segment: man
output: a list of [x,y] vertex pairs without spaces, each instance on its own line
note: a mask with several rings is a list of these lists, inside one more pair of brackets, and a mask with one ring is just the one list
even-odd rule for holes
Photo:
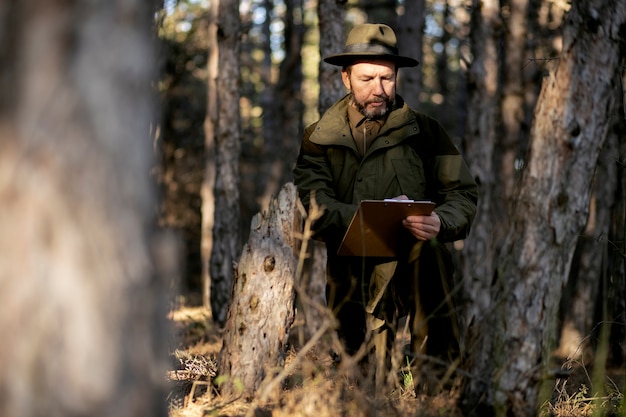
[[[365,340],[367,332],[393,329],[397,317],[409,315],[412,351],[445,356],[456,347],[455,324],[450,294],[453,270],[451,257],[443,243],[467,237],[476,210],[477,188],[464,161],[444,130],[436,121],[411,109],[395,91],[398,68],[419,65],[416,60],[398,54],[396,36],[391,27],[381,24],[363,24],[355,27],[347,37],[344,52],[324,58],[325,62],[342,67],[342,80],[349,93],[335,104],[315,123],[306,129],[294,173],[294,179],[304,205],[308,207],[312,198],[325,209],[323,216],[313,224],[316,236],[325,242],[328,250],[327,279],[327,299],[340,324],[338,332],[348,354],[354,354]],[[402,221],[411,238],[403,243],[401,253],[393,258],[337,256],[337,251],[349,224],[361,200],[386,198],[430,200],[437,204],[431,215],[410,216]]]

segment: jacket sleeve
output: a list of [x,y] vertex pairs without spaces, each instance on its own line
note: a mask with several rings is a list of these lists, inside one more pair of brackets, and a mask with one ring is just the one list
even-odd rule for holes
[[314,197],[316,204],[324,209],[324,214],[313,224],[313,229],[316,233],[316,237],[323,240],[332,247],[339,245],[357,207],[356,205],[343,203],[337,200],[333,185],[333,180],[326,156],[325,148],[308,140],[315,127],[315,124],[306,129],[301,146],[298,158],[293,172],[294,176],[294,182],[297,187],[299,196],[306,209],[310,210],[311,201]]
[[437,204],[435,211],[441,219],[441,227],[438,237],[439,241],[446,242],[463,239],[467,237],[476,212],[478,197],[478,190],[475,182],[466,163],[444,129],[434,120],[429,118],[421,125],[425,128],[428,141],[427,150],[431,176],[430,189],[429,193]]

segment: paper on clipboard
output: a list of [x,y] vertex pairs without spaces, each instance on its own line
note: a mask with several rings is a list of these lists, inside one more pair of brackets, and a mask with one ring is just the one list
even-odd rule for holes
[[401,235],[405,229],[402,225],[402,220],[411,215],[429,215],[435,207],[435,203],[428,201],[398,200],[362,200],[347,230],[337,254],[341,256],[361,256],[394,257],[397,252],[397,246],[400,242]]

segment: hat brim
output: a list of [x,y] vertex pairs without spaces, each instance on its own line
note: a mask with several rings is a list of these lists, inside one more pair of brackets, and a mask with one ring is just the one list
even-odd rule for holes
[[412,58],[403,56],[374,53],[369,54],[365,53],[342,53],[329,56],[323,59],[326,63],[342,67],[351,65],[358,61],[387,60],[395,63],[397,67],[414,67],[420,64],[418,61]]

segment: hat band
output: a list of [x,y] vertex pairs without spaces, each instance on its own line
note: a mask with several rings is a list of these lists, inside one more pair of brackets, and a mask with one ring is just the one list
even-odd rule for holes
[[357,44],[346,45],[345,48],[344,53],[372,53],[384,55],[398,55],[398,49],[382,44],[361,43]]

